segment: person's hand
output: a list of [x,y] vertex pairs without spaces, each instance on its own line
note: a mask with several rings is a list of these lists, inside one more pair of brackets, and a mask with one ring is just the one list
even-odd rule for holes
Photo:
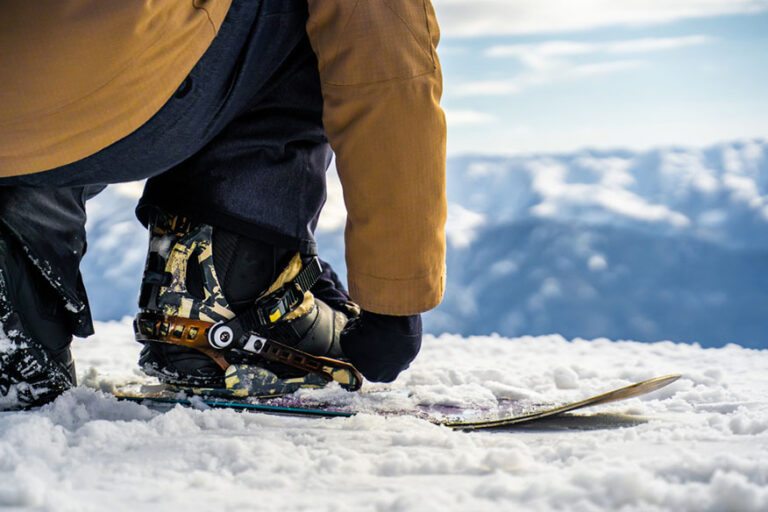
[[421,347],[422,325],[420,315],[404,316],[390,316],[363,311],[360,316],[349,321],[340,336],[341,347],[344,354],[355,367],[369,380],[375,382],[392,382],[415,359]]

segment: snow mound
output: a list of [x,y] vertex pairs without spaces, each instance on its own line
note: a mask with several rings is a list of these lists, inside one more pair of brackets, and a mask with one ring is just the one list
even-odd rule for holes
[[[0,506],[40,510],[79,511],[255,509],[389,511],[428,510],[725,510],[756,511],[768,508],[768,374],[768,352],[730,345],[716,350],[674,343],[613,342],[606,339],[569,341],[559,336],[504,338],[499,336],[463,337],[448,335],[426,338],[421,356],[394,384],[366,384],[366,391],[389,389],[394,400],[481,406],[497,399],[573,400],[665,373],[683,373],[682,379],[654,394],[602,407],[586,418],[563,418],[523,429],[495,432],[461,433],[413,418],[364,414],[348,419],[305,419],[217,410],[174,409],[163,414],[136,404],[119,402],[101,390],[112,385],[146,379],[134,370],[139,350],[127,321],[98,324],[95,338],[76,341],[74,349],[82,385],[35,412],[0,412]],[[344,390],[330,389],[304,393],[343,399]]]

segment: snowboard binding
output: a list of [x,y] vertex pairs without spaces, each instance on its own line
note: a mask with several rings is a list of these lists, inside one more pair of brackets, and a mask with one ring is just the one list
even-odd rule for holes
[[[142,360],[145,373],[159,377],[162,382],[191,393],[227,397],[263,397],[284,395],[306,387],[316,388],[334,382],[351,391],[360,389],[363,379],[359,372],[350,364],[342,360],[339,335],[348,319],[359,311],[351,302],[345,312],[336,310],[314,297],[310,290],[323,272],[318,257],[303,257],[295,253],[274,281],[254,299],[234,307],[227,299],[214,260],[213,227],[205,224],[192,224],[188,219],[159,212],[151,221],[150,250],[142,284],[140,311],[135,318],[134,327],[137,341],[145,344]],[[185,355],[191,351],[204,355],[217,367],[207,372],[216,374],[213,378],[177,375],[149,362],[147,347],[157,347],[158,343],[178,346]]]

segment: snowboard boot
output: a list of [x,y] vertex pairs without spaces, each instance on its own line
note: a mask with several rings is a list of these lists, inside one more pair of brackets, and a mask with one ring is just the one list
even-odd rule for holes
[[63,300],[34,265],[18,241],[0,227],[0,410],[23,409],[44,404],[53,400],[62,393],[76,384],[75,368],[69,347],[72,339],[72,323],[65,309]]
[[[357,314],[351,303],[335,310],[309,292],[322,270],[318,258],[307,258],[273,245],[157,210],[150,217],[150,244],[139,301],[140,312],[134,325],[138,341],[145,343],[138,361],[144,372],[167,384],[188,389],[225,390],[239,384],[237,394],[276,395],[304,386],[324,385],[329,378],[312,378],[310,365],[292,364],[304,354],[337,361],[343,357],[338,338],[350,315]],[[278,354],[283,348],[294,355],[281,358]]]

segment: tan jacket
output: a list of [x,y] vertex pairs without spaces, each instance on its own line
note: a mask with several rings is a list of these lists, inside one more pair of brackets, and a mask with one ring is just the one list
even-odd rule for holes
[[[445,118],[439,104],[443,81],[435,49],[440,35],[430,0],[310,0],[307,30],[318,59],[324,100],[324,124],[336,157],[348,212],[346,235],[348,278],[351,295],[364,309],[386,314],[412,314],[433,308],[440,302],[444,289],[445,225]],[[32,173],[54,168],[87,157],[138,129],[168,100],[214,39],[232,0],[141,1],[110,0],[8,0],[0,6],[0,66],[5,82],[0,89],[0,177]]]

